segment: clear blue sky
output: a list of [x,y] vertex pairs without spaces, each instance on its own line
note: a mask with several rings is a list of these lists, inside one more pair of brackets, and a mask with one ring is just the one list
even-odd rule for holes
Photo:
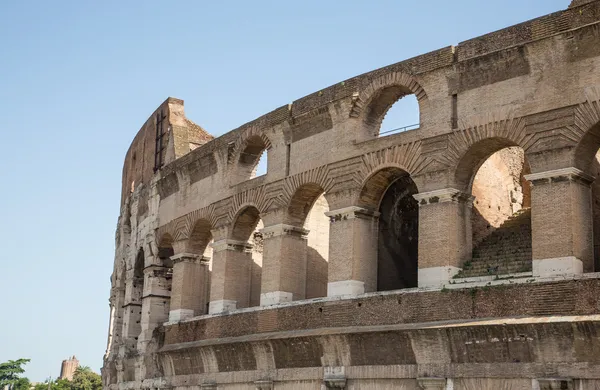
[[[344,79],[398,61],[567,7],[570,0],[436,0],[412,2],[399,0],[205,1],[180,0],[176,2],[154,1],[0,0],[0,120],[2,139],[0,201],[0,234],[3,238],[0,289],[3,300],[0,310],[0,360],[31,358],[26,374],[34,382],[59,375],[60,361],[72,355],[99,372],[106,343],[109,310],[108,301],[114,252],[114,236],[119,206],[122,161],[132,138],[153,110],[168,96],[184,99],[188,117],[218,136],[275,108]],[[414,124],[412,118],[399,118],[398,125]]]

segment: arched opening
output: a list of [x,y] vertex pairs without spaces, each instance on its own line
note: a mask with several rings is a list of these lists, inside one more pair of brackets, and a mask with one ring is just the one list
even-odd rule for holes
[[591,272],[600,270],[600,175],[600,121],[588,131],[581,140],[575,152],[575,166],[595,178],[591,185],[592,209],[593,254],[593,269],[584,266],[584,272]]
[[418,246],[419,224],[419,208],[418,203],[414,197],[418,192],[417,186],[408,173],[399,168],[387,168],[379,171],[368,179],[360,195],[360,205],[379,211],[378,228],[377,261],[377,291],[384,291],[418,287]]
[[267,173],[267,154],[268,156],[267,146],[264,140],[259,136],[253,136],[247,140],[243,149],[240,154],[240,157],[238,163],[238,181],[240,182],[264,175]]
[[380,89],[376,94],[368,105],[364,121],[364,125],[366,133],[366,139],[395,134],[406,131],[416,129],[420,127],[420,113],[419,104],[417,98],[408,87],[400,85],[395,85]]
[[169,319],[170,303],[170,298],[172,287],[173,266],[173,262],[171,258],[174,254],[173,243],[173,239],[170,235],[166,235],[159,241],[158,251],[158,255],[162,269],[157,274],[161,276],[160,281],[162,285],[160,290],[164,291],[165,297],[163,303],[163,309],[157,319],[157,323],[165,322]]
[[212,266],[212,254],[213,250],[211,244],[213,243],[213,239],[211,231],[211,223],[206,220],[202,219],[197,221],[190,235],[188,250],[192,253],[201,257],[202,275],[199,275],[200,280],[196,281],[201,284],[201,293],[198,297],[200,301],[197,306],[201,308],[201,311],[193,314],[196,315],[200,315],[208,313],[210,298],[210,286]]
[[459,166],[457,176],[464,182],[470,176],[466,183],[467,189],[474,197],[471,219],[472,243],[472,259],[464,263],[460,276],[478,276],[501,275],[530,272],[532,269],[531,222],[531,190],[529,182],[523,176],[531,172],[523,149],[507,140],[491,139],[475,144]]
[[129,290],[129,301],[125,306],[127,322],[127,338],[134,344],[139,338],[141,331],[142,300],[144,285],[144,271],[145,257],[143,249],[140,247],[135,259],[131,280],[131,286]]
[[247,243],[250,249],[251,261],[241,267],[241,271],[247,274],[248,285],[244,285],[242,281],[237,288],[243,291],[246,302],[238,300],[237,304],[237,308],[260,306],[260,301],[262,270],[263,248],[263,236],[260,231],[264,226],[260,217],[260,213],[256,207],[248,206],[238,214],[232,230],[231,238],[234,240]]
[[295,226],[302,227],[309,231],[307,238],[307,256],[306,287],[305,298],[308,299],[327,296],[329,245],[329,219],[325,214],[329,209],[329,204],[325,198],[323,189],[319,185],[313,184],[306,184],[297,189],[290,202],[289,213],[290,223]]
[[420,119],[419,106],[418,101],[415,95],[405,95],[392,105],[386,113],[382,122],[378,136],[381,137],[419,128]]

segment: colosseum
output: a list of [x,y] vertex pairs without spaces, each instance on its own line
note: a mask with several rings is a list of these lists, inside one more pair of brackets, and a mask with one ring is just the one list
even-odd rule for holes
[[[108,343],[102,373],[105,390],[162,389],[352,389],[449,390],[600,389],[600,272],[600,211],[600,132],[600,0],[575,0],[564,10],[344,80],[279,108],[217,138],[185,117],[183,100],[167,98],[138,131],[125,157],[111,294]],[[419,125],[390,134],[379,130],[389,107],[405,97],[418,101]],[[260,156],[267,157],[266,174],[256,175]]]

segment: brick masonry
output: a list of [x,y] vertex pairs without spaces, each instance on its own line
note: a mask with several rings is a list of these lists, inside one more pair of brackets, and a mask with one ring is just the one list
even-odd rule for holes
[[[134,138],[124,160],[122,193],[111,294],[111,319],[103,375],[104,386],[113,390],[148,388],[246,388],[453,389],[597,388],[600,379],[597,339],[599,249],[600,213],[598,182],[600,137],[600,0],[573,0],[567,9],[341,81],[281,107],[217,138],[185,117],[183,100],[168,98],[152,114]],[[413,93],[419,102],[419,128],[387,136],[377,135],[386,112],[398,99]],[[486,262],[466,268],[487,255],[502,259],[507,270],[527,271],[514,275],[486,275]],[[415,289],[376,293],[384,275],[391,285],[409,269]],[[410,183],[414,220],[403,219],[403,182]],[[512,234],[507,242],[501,232],[526,216],[527,235]],[[268,155],[267,175],[254,178],[260,153]],[[495,278],[516,278],[505,287],[471,288],[474,284],[497,284]],[[405,242],[418,243],[404,254]]]

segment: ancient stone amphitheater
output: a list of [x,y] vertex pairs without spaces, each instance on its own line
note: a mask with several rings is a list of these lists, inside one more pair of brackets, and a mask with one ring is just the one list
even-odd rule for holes
[[[142,389],[456,389],[600,389],[600,272],[600,205],[599,163],[600,131],[600,1],[574,0],[567,9],[354,77],[287,104],[216,139],[184,116],[183,101],[168,97],[148,119],[134,139],[124,161],[122,194],[110,304],[110,328],[103,370],[104,387],[111,390]],[[381,135],[381,122],[392,105],[410,94],[418,101],[420,122],[414,129]],[[267,174],[255,176],[260,155],[267,156]]]

